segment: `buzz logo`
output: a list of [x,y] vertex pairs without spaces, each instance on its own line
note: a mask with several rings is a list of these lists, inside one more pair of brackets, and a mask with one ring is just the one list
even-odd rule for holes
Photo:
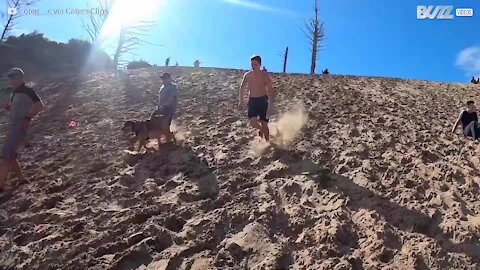
[[448,19],[452,19],[454,18],[453,11],[453,6],[417,6],[417,19]]

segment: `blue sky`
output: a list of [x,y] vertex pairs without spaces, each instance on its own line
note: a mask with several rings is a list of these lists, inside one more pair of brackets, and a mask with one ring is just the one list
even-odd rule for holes
[[[448,1],[416,0],[393,1],[377,0],[319,0],[320,16],[327,28],[327,36],[317,62],[317,73],[327,67],[333,74],[360,75],[394,77],[456,82],[469,81],[472,74],[480,75],[480,36],[478,29],[480,23],[478,12],[471,17],[456,17],[452,20],[420,20],[416,19],[417,5],[452,5],[456,8],[471,8],[480,13],[480,0],[452,0]],[[190,65],[198,58],[206,66],[248,69],[250,55],[261,54],[265,66],[271,71],[278,72],[282,70],[282,58],[277,55],[289,45],[289,57],[287,72],[298,73],[308,73],[310,65],[310,54],[307,41],[301,30],[303,19],[310,17],[314,0],[158,0],[159,5],[142,10],[142,2],[147,0],[125,0],[132,3],[132,17],[147,12],[156,25],[146,38],[149,42],[164,45],[160,47],[146,45],[136,51],[136,59],[144,59],[151,63],[162,65],[167,57],[171,57],[171,64]],[[38,30],[52,40],[65,41],[71,38],[88,38],[82,27],[80,16],[72,15],[54,15],[36,16],[31,15],[20,18],[17,33]],[[44,12],[49,9],[86,8],[89,1],[91,6],[95,6],[95,0],[42,0],[34,7]],[[112,33],[111,41],[118,38]],[[107,46],[107,50],[111,52],[112,47]]]

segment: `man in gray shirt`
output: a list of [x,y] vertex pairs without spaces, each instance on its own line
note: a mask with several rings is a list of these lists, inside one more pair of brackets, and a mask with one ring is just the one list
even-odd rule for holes
[[158,106],[157,111],[153,114],[157,113],[162,114],[166,117],[168,121],[168,125],[170,126],[173,118],[174,118],[177,105],[177,101],[178,91],[177,87],[172,81],[170,73],[163,73],[161,77],[163,84],[159,92],[158,100],[157,105]]
[[7,132],[6,138],[2,150],[2,161],[0,165],[0,192],[3,191],[4,184],[9,172],[13,170],[17,177],[20,183],[22,183],[26,181],[19,163],[17,159],[18,157],[17,151],[19,147],[25,140],[32,119],[40,112],[44,109],[43,103],[33,89],[25,86],[24,78],[24,74],[22,70],[18,68],[9,69],[8,75],[13,91],[9,104],[4,108],[9,112]]

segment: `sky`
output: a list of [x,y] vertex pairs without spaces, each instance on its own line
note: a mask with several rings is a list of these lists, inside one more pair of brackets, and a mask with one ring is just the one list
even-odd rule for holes
[[[480,24],[480,0],[410,0],[396,1],[374,0],[318,0],[321,20],[326,28],[326,37],[318,56],[317,74],[327,67],[332,74],[391,77],[451,82],[468,82],[472,75],[480,76],[480,35],[478,31]],[[255,54],[262,56],[263,64],[270,72],[282,72],[283,59],[280,55],[289,46],[287,73],[308,73],[310,68],[310,53],[308,41],[301,30],[305,20],[312,16],[313,0],[123,0],[122,8],[108,10],[110,16],[104,31],[107,38],[104,48],[110,55],[114,50],[114,43],[118,38],[118,31],[121,19],[132,21],[139,20],[153,20],[155,24],[144,39],[153,44],[158,44],[163,46],[143,45],[134,52],[138,55],[127,58],[137,60],[143,59],[152,64],[164,65],[166,57],[170,57],[171,66],[177,62],[182,66],[191,66],[196,59],[202,62],[201,66],[246,69],[250,68],[250,57]],[[89,39],[82,26],[81,19],[88,19],[87,15],[65,14],[73,8],[81,9],[98,6],[95,0],[40,0],[34,7],[41,15],[26,15],[20,18],[15,33],[27,33],[37,30],[52,40],[65,42],[72,38]],[[451,20],[417,20],[417,5],[451,5],[455,8],[473,8],[475,14],[471,17],[455,17]]]

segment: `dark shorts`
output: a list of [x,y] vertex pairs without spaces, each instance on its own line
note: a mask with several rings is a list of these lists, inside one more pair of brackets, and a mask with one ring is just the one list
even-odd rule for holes
[[170,126],[173,119],[174,111],[174,109],[166,107],[162,108],[164,109],[158,109],[152,113],[151,117],[158,114],[158,115],[162,115],[168,119],[168,123]]
[[2,149],[2,159],[5,160],[10,160],[17,159],[18,155],[17,151],[21,144],[25,141],[27,133],[23,130],[19,129],[12,129],[7,131],[7,135]]
[[255,118],[257,117],[262,121],[268,122],[267,116],[268,102],[268,98],[267,96],[264,96],[260,97],[250,97],[248,103],[248,118]]

